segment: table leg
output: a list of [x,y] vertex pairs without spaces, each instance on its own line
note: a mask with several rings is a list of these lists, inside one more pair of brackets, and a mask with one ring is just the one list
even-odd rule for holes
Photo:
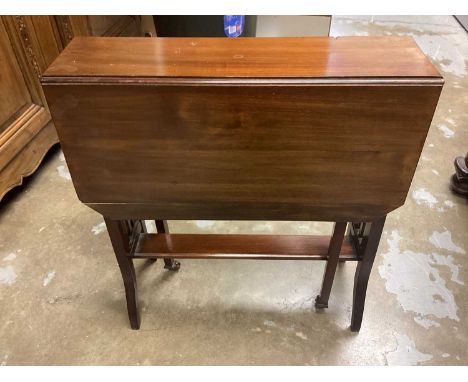
[[[164,258],[164,264],[165,264],[164,268],[173,271],[178,271],[180,268],[180,262],[174,259],[170,258]],[[156,228],[158,233],[169,233],[168,225],[166,220],[155,220]]]
[[362,257],[358,262],[354,279],[353,300],[353,304],[351,322],[351,332],[357,332],[360,330],[363,316],[365,301],[367,287],[369,278],[378,247],[385,222],[386,216],[384,216],[370,223],[369,233],[363,249]]
[[132,330],[133,329],[140,329],[140,319],[137,300],[137,285],[134,265],[132,259],[128,257],[130,252],[131,228],[131,224],[129,221],[121,220],[114,220],[104,217],[108,232],[123,279],[125,290],[128,314]]
[[334,278],[345,233],[347,225],[347,222],[336,222],[334,226],[333,232],[328,249],[327,260],[320,293],[316,298],[315,303],[315,308],[328,308],[328,302]]

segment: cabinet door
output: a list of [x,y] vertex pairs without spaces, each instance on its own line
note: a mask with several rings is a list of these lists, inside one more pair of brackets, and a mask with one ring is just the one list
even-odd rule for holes
[[0,200],[6,192],[15,186],[21,184],[23,177],[31,174],[37,167],[48,149],[58,140],[41,87],[39,79],[44,71],[75,35],[134,36],[139,34],[139,16],[65,16],[0,16]]
[[59,53],[63,46],[54,18],[50,16],[0,16],[0,23],[0,183],[0,199],[11,188],[22,183],[23,177],[32,173],[38,165],[49,148],[58,141],[39,81],[40,76],[45,69]]
[[0,21],[0,65],[1,69],[0,78],[0,134],[4,133],[10,126],[13,121],[32,103],[31,97],[24,78],[21,72],[19,63],[15,56],[3,22]]
[[49,51],[48,57],[39,53],[37,36],[29,32],[34,29],[31,18],[20,16],[3,16],[0,20],[0,60],[2,71],[0,75],[0,169],[1,172],[9,163],[23,148],[28,142],[32,140],[51,119],[39,84],[39,78],[43,69],[48,65],[52,55]]

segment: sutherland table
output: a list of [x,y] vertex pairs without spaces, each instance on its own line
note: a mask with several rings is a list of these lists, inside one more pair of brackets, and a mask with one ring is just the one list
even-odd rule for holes
[[[337,263],[346,260],[357,261],[354,286],[351,331],[360,330],[368,281],[387,213],[403,205],[443,86],[443,79],[412,39],[397,37],[361,37],[321,38],[75,38],[45,72],[42,84],[79,200],[103,215],[123,278],[131,327],[138,330],[140,324],[133,258],[164,258],[166,269],[177,270],[180,264],[174,258],[326,260],[326,264],[321,292],[316,300],[316,308],[327,308]],[[169,234],[166,221],[174,219],[334,221],[335,225],[332,236],[214,235]],[[157,234],[146,233],[144,219],[156,219]]]

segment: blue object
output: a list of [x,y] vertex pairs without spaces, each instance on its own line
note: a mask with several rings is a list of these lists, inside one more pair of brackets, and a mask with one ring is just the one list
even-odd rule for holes
[[240,36],[243,32],[244,28],[244,22],[245,16],[241,15],[225,15],[224,18],[224,31],[226,36],[229,37],[236,37]]

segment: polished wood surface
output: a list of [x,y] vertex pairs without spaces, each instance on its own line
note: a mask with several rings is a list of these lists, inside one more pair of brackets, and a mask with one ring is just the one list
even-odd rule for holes
[[[368,281],[387,213],[403,206],[444,81],[410,38],[371,37],[331,39],[317,38],[285,39],[75,39],[48,69],[42,81],[76,191],[80,200],[104,215],[125,286],[131,328],[138,329],[140,324],[136,294],[136,280],[132,259],[165,257],[169,270],[178,270],[180,263],[169,261],[174,258],[302,259],[327,261],[321,292],[316,301],[316,308],[326,308],[338,260],[358,260],[354,287],[351,331],[358,331],[361,325]],[[164,219],[272,220],[321,220],[337,222],[332,238],[325,236],[208,235],[169,234]],[[141,219],[156,219],[158,234],[148,234]],[[348,241],[342,239],[348,222],[352,222]]]
[[414,173],[442,86],[422,82],[411,85],[360,84],[304,85],[212,85],[208,86],[180,85],[120,85],[52,84],[46,81],[44,87],[79,199],[101,213],[112,218],[256,220],[369,220],[383,215],[403,205]]
[[125,290],[128,314],[131,326],[134,329],[139,329],[140,325],[140,318],[138,306],[137,289],[137,281],[133,261],[129,258],[130,250],[130,243],[127,238],[134,233],[140,233],[145,231],[143,222],[136,222],[136,224],[128,224],[128,222],[111,220],[112,219],[104,218],[114,252],[121,272]]
[[[239,235],[229,234],[225,235],[217,234],[140,234],[132,251],[135,258],[144,257],[208,258],[229,259],[263,259],[308,260],[326,260],[328,256],[328,249],[330,242],[330,236],[294,235]],[[337,253],[342,260],[356,260],[351,243],[347,240],[338,244]]]
[[148,41],[136,38],[128,38],[119,40],[100,38],[76,38],[48,69],[45,75],[50,76],[181,77],[198,77],[291,78],[392,77],[441,77],[437,71],[411,38],[407,37],[305,37],[301,38],[244,38],[236,39],[214,38],[159,38]]
[[357,333],[360,330],[364,311],[365,299],[370,275],[377,251],[386,219],[386,215],[367,225],[369,231],[360,237],[363,239],[362,253],[355,272],[353,294],[353,305],[350,330]]

